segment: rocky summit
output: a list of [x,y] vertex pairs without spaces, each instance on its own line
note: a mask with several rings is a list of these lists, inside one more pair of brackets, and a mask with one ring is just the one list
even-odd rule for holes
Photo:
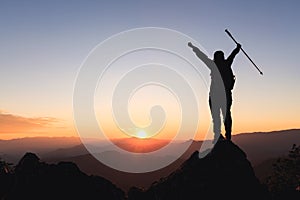
[[218,142],[210,152],[204,158],[199,158],[199,151],[194,152],[190,158],[176,171],[168,176],[152,184],[152,186],[146,190],[142,190],[138,188],[132,188],[129,192],[129,200],[152,200],[156,199],[165,200],[183,200],[206,199],[270,199],[267,190],[263,187],[255,176],[253,169],[244,152],[236,145],[230,141],[224,140]]

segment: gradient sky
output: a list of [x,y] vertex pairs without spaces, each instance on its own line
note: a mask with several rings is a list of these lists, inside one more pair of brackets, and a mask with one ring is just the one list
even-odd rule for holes
[[73,124],[72,107],[72,92],[77,73],[81,64],[90,51],[99,43],[112,35],[129,29],[141,27],[161,27],[173,29],[186,34],[198,41],[211,56],[215,50],[222,49],[227,56],[235,46],[231,39],[225,34],[224,29],[229,29],[247,52],[264,73],[264,77],[260,75],[243,54],[239,54],[234,62],[233,69],[237,77],[237,82],[234,92],[233,114],[234,122],[233,129],[235,133],[258,131],[267,131],[300,127],[300,94],[299,90],[300,82],[299,50],[300,42],[299,12],[300,6],[300,1],[168,1],[29,1],[6,1],[0,0],[0,139],[38,135],[63,136],[76,135]]

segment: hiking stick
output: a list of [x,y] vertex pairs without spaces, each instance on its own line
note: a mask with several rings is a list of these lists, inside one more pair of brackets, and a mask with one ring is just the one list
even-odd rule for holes
[[[242,47],[241,49],[242,51],[251,62],[260,73],[262,76],[263,74],[263,73],[252,60],[248,55],[243,49]],[[238,44],[238,43],[227,29],[225,29],[225,31],[233,41],[237,44]]]

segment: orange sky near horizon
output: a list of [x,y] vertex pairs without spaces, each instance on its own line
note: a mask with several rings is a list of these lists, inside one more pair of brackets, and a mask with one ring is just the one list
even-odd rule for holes
[[[3,112],[0,112],[0,139],[4,140],[11,139],[27,137],[76,137],[80,136],[77,132],[76,128],[72,120],[63,120],[54,118],[40,117],[26,117]],[[233,135],[241,133],[262,132],[266,132],[280,130],[300,128],[298,124],[297,120],[290,120],[290,123],[281,123],[275,122],[270,119],[268,123],[260,123],[255,119],[252,120],[252,122],[239,120],[234,118],[233,128]],[[166,126],[169,129],[163,131],[159,134],[152,138],[165,139],[169,139],[174,138],[178,128],[178,123],[175,127],[170,124]],[[121,132],[117,127],[107,127],[104,129],[107,137],[111,139],[124,138],[131,137]],[[201,125],[195,136],[194,140],[204,140],[204,135],[208,132],[207,128],[210,124],[207,121],[205,125]],[[233,118],[234,117],[238,114],[233,114]],[[192,139],[190,138],[184,138],[187,139]]]

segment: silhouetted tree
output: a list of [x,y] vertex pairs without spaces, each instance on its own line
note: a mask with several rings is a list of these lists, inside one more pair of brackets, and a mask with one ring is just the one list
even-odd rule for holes
[[7,174],[12,172],[12,163],[9,163],[5,161],[0,158],[0,174]]
[[288,157],[284,158],[279,158],[273,166],[273,170],[271,176],[269,176],[266,183],[270,191],[276,199],[286,199],[289,197],[300,197],[300,190],[299,192],[300,186],[300,145],[298,146],[294,144],[289,152]]
[[12,186],[13,182],[13,171],[12,164],[5,161],[0,158],[0,199],[4,199],[3,198],[8,192]]

